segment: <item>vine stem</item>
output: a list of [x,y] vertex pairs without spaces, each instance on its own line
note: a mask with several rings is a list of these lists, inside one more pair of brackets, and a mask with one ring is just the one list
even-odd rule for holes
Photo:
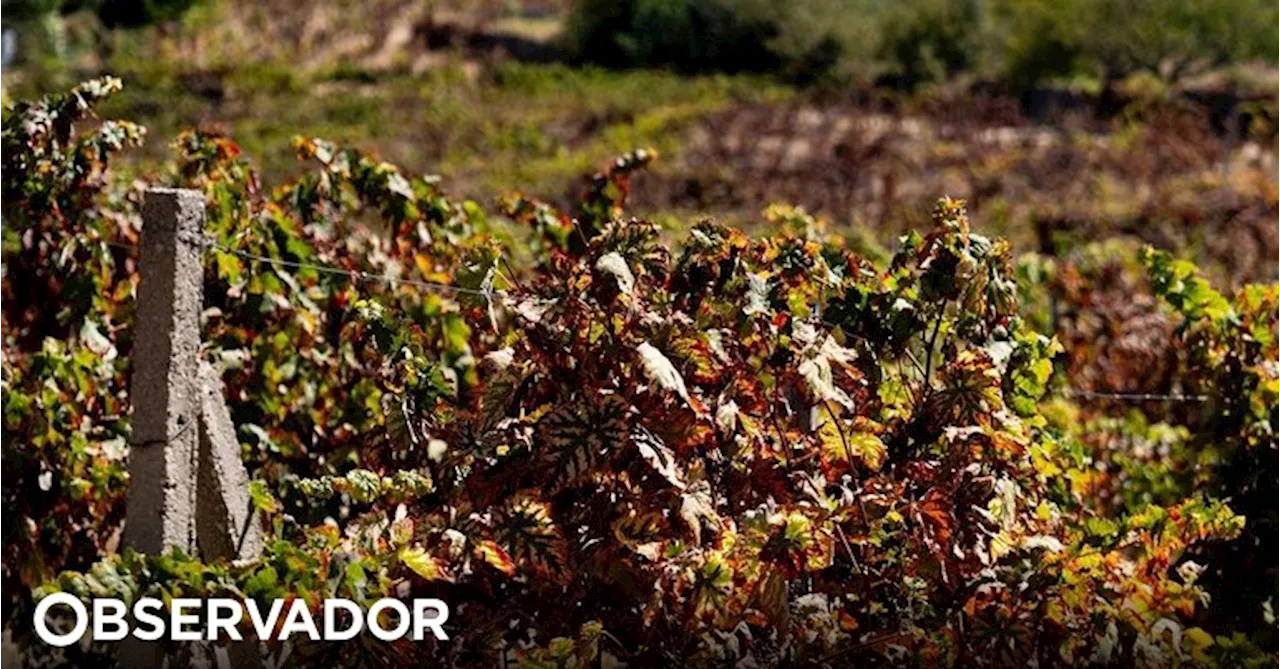
[[844,430],[832,408],[829,400],[823,400],[823,404],[827,411],[833,424],[834,424],[840,437],[844,452],[851,471],[854,467],[852,451],[846,436]]
[[931,394],[933,388],[931,380],[932,370],[932,362],[934,350],[941,325],[944,317],[944,313],[939,313],[929,340],[926,352],[925,367],[925,397]]

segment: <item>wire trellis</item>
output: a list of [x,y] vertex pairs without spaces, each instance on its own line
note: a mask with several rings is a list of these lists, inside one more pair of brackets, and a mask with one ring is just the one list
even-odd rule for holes
[[1119,401],[1138,403],[1149,402],[1203,403],[1211,399],[1209,395],[1173,393],[1169,394],[1149,393],[1107,393],[1070,389],[1062,389],[1061,395],[1082,399],[1093,399]]
[[[380,281],[392,284],[400,284],[453,293],[474,295],[492,302],[494,297],[506,298],[510,294],[501,290],[486,291],[447,284],[398,277],[393,275],[346,269],[334,266],[286,260],[231,248],[218,244],[211,237],[204,236],[194,239],[179,237],[180,241],[216,250],[250,260],[293,269],[305,269],[333,275],[345,275],[355,280]],[[1203,394],[1159,393],[1112,393],[1063,388],[1057,394],[1069,398],[1131,403],[1150,403],[1161,402],[1184,403],[1201,403],[1209,401],[1211,397]],[[137,250],[137,246],[115,242],[106,242],[109,246],[130,250]]]
[[[404,278],[393,275],[346,269],[334,266],[286,260],[263,255],[224,246],[209,237],[190,238],[179,235],[179,241],[199,246],[203,248],[210,248],[246,259],[282,267],[311,270],[332,275],[344,275],[355,280],[380,281],[390,284],[400,284],[460,294],[468,294],[490,299],[494,297],[507,297],[506,291],[496,289],[488,291],[435,282]],[[110,247],[136,251],[138,245],[115,242],[105,242]]]
[[486,298],[507,296],[506,291],[496,290],[486,291],[447,284],[402,278],[391,275],[384,275],[356,270],[352,270],[331,266],[285,260],[248,252],[232,249],[215,244],[211,246],[218,250],[251,260],[268,263],[273,265],[298,269],[307,269],[323,273],[348,276],[354,279],[386,282],[390,284],[401,284],[454,293],[475,295]]

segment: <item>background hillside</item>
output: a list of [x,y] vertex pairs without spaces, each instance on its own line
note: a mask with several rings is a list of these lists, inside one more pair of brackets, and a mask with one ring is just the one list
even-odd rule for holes
[[1220,0],[1209,3],[1005,0],[925,0],[890,10],[855,0],[807,0],[797,3],[637,0],[622,3],[397,1],[183,2],[74,4],[5,2],[6,29],[15,49],[5,79],[6,95],[22,97],[60,90],[93,74],[121,76],[125,89],[104,109],[104,116],[136,119],[150,129],[144,147],[126,158],[144,168],[170,157],[169,142],[184,127],[231,135],[259,165],[268,183],[301,170],[289,141],[295,135],[324,137],[370,151],[412,171],[439,174],[453,190],[484,202],[517,188],[565,205],[578,195],[582,176],[624,150],[652,145],[664,158],[636,181],[634,211],[670,223],[689,211],[744,224],[775,200],[799,204],[870,244],[887,244],[929,210],[939,193],[964,198],[986,229],[1011,237],[1022,250],[1067,251],[1079,240],[1122,236],[1188,252],[1224,283],[1276,275],[1276,72],[1276,7],[1261,1]]

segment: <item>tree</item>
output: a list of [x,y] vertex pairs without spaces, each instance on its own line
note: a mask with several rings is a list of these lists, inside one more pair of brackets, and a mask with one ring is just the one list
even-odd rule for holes
[[1194,71],[1231,62],[1273,57],[1277,49],[1277,6],[1273,3],[1248,0],[1080,0],[1073,13],[1081,19],[1076,34],[1079,50],[1095,63],[1105,81],[1111,81],[1139,71],[1154,72],[1171,83]]
[[1276,4],[1256,0],[1104,0],[1002,0],[992,3],[991,58],[1005,77],[1018,87],[1032,86],[1052,77],[1081,73],[1097,75],[1106,91],[1117,81],[1137,72],[1150,72],[1172,84],[1196,72],[1234,62],[1273,58],[1278,48],[1275,27],[1278,18]]
[[135,27],[176,20],[182,16],[197,0],[90,0],[92,7],[104,24],[109,27]]
[[4,0],[0,5],[0,10],[9,22],[21,22],[35,20],[59,11],[64,5],[68,4],[67,0]]
[[622,2],[581,0],[570,17],[568,35],[580,57],[615,67],[646,66],[670,66],[686,71],[743,71],[774,72],[795,80],[810,81],[835,73],[870,79],[879,42],[877,30],[878,18],[886,13],[867,0],[744,0],[737,2],[726,0],[629,0]]
[[[69,41],[65,15],[83,11],[93,12],[101,24],[108,28],[134,28],[179,19],[197,0],[0,0],[0,8],[6,20],[6,47],[14,46],[13,51],[5,56],[7,66],[14,57],[25,63],[42,63],[35,68],[47,74],[63,72],[66,65],[77,52]],[[102,40],[103,32],[95,31],[96,51],[109,51],[110,41]]]
[[942,81],[959,72],[972,69],[977,63],[983,40],[984,4],[981,0],[925,0],[910,3],[892,4],[892,8],[880,22],[880,56],[886,67],[893,75],[908,85],[932,81]]

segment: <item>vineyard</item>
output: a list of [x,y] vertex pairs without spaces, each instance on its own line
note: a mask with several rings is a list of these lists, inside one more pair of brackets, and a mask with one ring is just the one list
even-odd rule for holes
[[[317,609],[324,598],[436,597],[450,603],[449,640],[265,643],[270,659],[292,666],[1244,666],[1277,662],[1277,423],[1280,418],[1279,286],[1243,281],[1275,277],[1274,181],[1266,204],[1219,203],[1200,228],[1143,229],[1127,239],[1090,234],[1070,207],[1016,244],[985,232],[985,220],[940,191],[930,216],[885,204],[880,223],[903,233],[885,248],[841,231],[813,212],[849,192],[807,178],[836,168],[824,163],[786,171],[784,151],[760,159],[764,177],[823,203],[810,209],[771,202],[741,230],[696,213],[674,226],[630,214],[628,204],[663,198],[673,179],[650,173],[667,152],[636,147],[585,178],[571,203],[510,191],[490,206],[450,194],[448,181],[403,170],[370,153],[305,135],[292,140],[299,175],[268,183],[231,137],[202,129],[167,138],[166,158],[149,172],[114,167],[146,140],[143,126],[95,113],[123,84],[107,76],[3,112],[4,622],[32,666],[99,666],[114,655],[108,644],[43,647],[30,630],[35,603],[55,591],[82,597],[300,599]],[[265,543],[259,558],[211,561],[180,550],[144,555],[123,545],[143,199],[155,185],[196,189],[205,199],[200,357],[221,376]],[[797,124],[748,115],[714,117],[681,160],[714,162],[737,124],[789,133]],[[760,201],[741,172],[718,183],[740,209]],[[1182,192],[1170,186],[1147,203],[1171,212]],[[1096,164],[1115,166],[1127,156],[1097,149]],[[1206,273],[1181,256],[1188,250],[1216,266]],[[1218,237],[1214,218],[1246,224]],[[1191,159],[1150,170],[1206,169]]]

